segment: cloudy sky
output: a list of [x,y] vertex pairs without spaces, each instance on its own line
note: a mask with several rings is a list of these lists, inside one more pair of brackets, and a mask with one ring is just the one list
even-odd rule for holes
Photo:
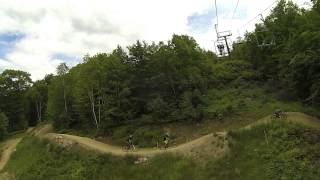
[[[148,42],[168,41],[173,34],[187,34],[194,37],[203,48],[213,50],[215,37],[214,25],[217,20],[215,14],[214,0],[98,0],[0,0],[0,72],[4,69],[18,69],[30,72],[34,80],[42,78],[46,74],[55,72],[55,67],[61,62],[66,62],[70,67],[81,61],[84,54],[92,55],[99,52],[109,52],[119,45],[125,47],[133,43],[137,40],[144,40]],[[238,0],[217,0],[219,23],[219,31],[232,30],[233,39],[247,30],[250,31],[259,21],[258,17],[244,27],[246,23],[274,2],[274,0],[239,0],[239,4],[235,15],[233,13]],[[300,5],[304,5],[305,0],[293,0]],[[266,15],[271,11],[267,10],[263,14]]]

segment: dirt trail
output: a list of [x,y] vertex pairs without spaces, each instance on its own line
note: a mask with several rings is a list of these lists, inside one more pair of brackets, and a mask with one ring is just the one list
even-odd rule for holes
[[2,170],[8,161],[12,153],[13,152],[14,152],[16,147],[18,144],[22,139],[23,138],[14,138],[16,139],[11,139],[5,142],[3,149],[4,149],[1,154],[0,163],[0,170]]
[[[0,160],[0,171],[2,170],[10,158],[11,154],[15,151],[16,147],[19,143],[22,140],[23,136],[22,137],[11,139],[8,140],[4,142],[4,146],[3,144]],[[32,128],[28,128],[28,129],[25,134],[29,133],[34,129]]]
[[170,147],[167,149],[150,148],[138,149],[135,151],[124,151],[121,147],[109,145],[86,137],[75,136],[73,135],[64,134],[48,133],[47,137],[59,142],[62,144],[71,144],[75,143],[87,149],[94,150],[105,153],[108,153],[119,156],[131,155],[138,156],[146,156],[150,157],[156,155],[164,153],[177,153],[187,155],[196,155],[200,156],[209,155],[220,156],[225,152],[227,148],[225,139],[226,133],[217,133],[217,135],[211,134],[207,135],[186,143],[179,145],[175,147]]
[[[220,133],[206,135],[199,138],[183,144],[163,150],[155,148],[143,149],[138,149],[134,152],[130,151],[125,151],[119,147],[106,144],[89,138],[65,134],[48,133],[44,136],[55,141],[60,144],[66,146],[74,144],[77,144],[84,148],[104,153],[109,153],[115,155],[122,156],[126,155],[145,156],[152,156],[164,153],[177,153],[190,156],[205,156],[209,155],[218,157],[224,154],[229,150],[228,146],[227,133],[225,132],[218,132]],[[316,128],[320,128],[320,120],[305,114],[297,112],[288,112],[288,121],[300,123],[307,126]],[[271,121],[270,115],[266,117],[261,119],[254,123],[239,129],[249,129],[254,126],[258,125],[262,123],[267,123]]]
[[[297,112],[287,112],[287,121],[288,121],[301,124],[306,126],[314,128],[319,128],[320,130],[320,120],[319,120],[316,118],[303,113]],[[269,115],[259,120],[240,129],[249,129],[255,126],[262,124],[271,122],[271,116]]]
[[[39,127],[35,129],[29,128],[25,134],[30,133],[40,137],[45,137],[53,140],[60,144],[67,146],[70,145],[77,144],[84,148],[104,153],[108,153],[119,156],[131,155],[149,157],[160,154],[165,153],[177,153],[189,156],[193,156],[204,157],[208,155],[218,157],[223,155],[229,150],[228,145],[227,134],[226,132],[222,132],[214,134],[210,134],[203,136],[199,138],[183,144],[163,150],[155,148],[143,149],[138,149],[135,151],[125,151],[119,147],[106,144],[89,138],[65,134],[47,133],[53,128],[50,124]],[[306,126],[320,129],[320,120],[305,114],[297,112],[288,112],[288,121],[300,123]],[[12,153],[15,151],[16,147],[23,137],[11,139],[4,142],[3,150],[1,154],[0,161],[0,169],[1,171],[8,161]],[[240,129],[249,129],[254,126],[258,125],[262,123],[267,123],[271,121],[270,116],[261,119],[254,123]]]

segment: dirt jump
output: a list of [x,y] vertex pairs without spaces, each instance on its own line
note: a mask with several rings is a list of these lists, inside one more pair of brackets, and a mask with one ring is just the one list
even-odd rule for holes
[[[287,116],[288,116],[286,120],[287,121],[295,123],[301,124],[308,127],[320,129],[320,120],[319,120],[316,118],[303,113],[297,112],[286,112]],[[253,123],[239,129],[249,129],[255,126],[266,123],[270,123],[271,121],[271,116],[267,116]]]

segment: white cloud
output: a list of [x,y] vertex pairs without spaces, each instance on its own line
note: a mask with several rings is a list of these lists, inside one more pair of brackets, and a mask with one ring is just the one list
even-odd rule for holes
[[[34,79],[42,78],[45,74],[54,72],[57,65],[63,59],[56,59],[51,56],[55,54],[65,54],[69,56],[80,57],[87,53],[91,54],[108,51],[109,52],[118,45],[126,46],[138,40],[157,41],[167,41],[171,37],[173,33],[180,34],[188,34],[194,36],[198,41],[202,47],[213,50],[213,42],[216,33],[212,30],[201,34],[190,32],[187,26],[187,18],[195,13],[201,13],[210,8],[214,8],[214,1],[210,0],[138,0],[134,1],[126,0],[57,0],[53,1],[45,0],[0,0],[0,34],[11,32],[20,32],[26,36],[15,44],[15,48],[0,61],[0,70],[4,68],[15,68],[29,71]],[[229,20],[237,0],[218,0],[218,11],[222,9],[230,9],[232,10],[221,14],[219,28],[223,30],[235,29],[262,10],[272,2],[272,0],[261,1],[257,2],[252,0],[240,0],[239,9],[246,10],[247,17],[242,20]]]

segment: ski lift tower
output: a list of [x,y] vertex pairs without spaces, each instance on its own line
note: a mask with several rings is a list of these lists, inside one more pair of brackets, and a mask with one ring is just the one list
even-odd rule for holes
[[215,24],[215,28],[217,36],[216,47],[219,53],[220,57],[225,56],[229,56],[231,52],[228,41],[228,37],[232,36],[232,35],[231,31],[226,31],[218,32],[218,26],[219,25]]

